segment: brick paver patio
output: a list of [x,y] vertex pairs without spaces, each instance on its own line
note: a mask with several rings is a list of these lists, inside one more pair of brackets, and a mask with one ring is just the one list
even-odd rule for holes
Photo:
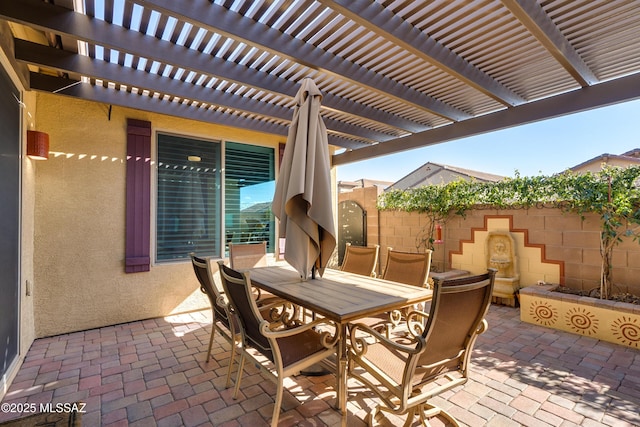
[[[229,356],[229,344],[220,337],[214,344],[214,359],[207,363],[203,362],[210,332],[210,313],[205,311],[147,320],[35,340],[2,403],[33,403],[39,410],[39,404],[84,402],[83,426],[175,426],[258,427],[267,425],[273,408],[274,383],[262,376],[255,367],[248,365],[238,401],[231,398],[232,389],[225,389],[225,377]],[[447,409],[465,426],[640,426],[640,351],[520,322],[518,309],[493,305],[488,314],[489,330],[479,338],[474,352],[471,379],[467,384],[434,400],[436,404]],[[333,407],[335,397],[333,375],[318,376],[298,376],[288,382],[280,426],[335,426],[341,423],[340,415]],[[359,392],[358,384],[354,382],[349,397],[347,426],[362,426],[373,397]],[[18,413],[0,412],[0,422],[19,417]],[[383,420],[383,425],[398,425],[400,419]]]

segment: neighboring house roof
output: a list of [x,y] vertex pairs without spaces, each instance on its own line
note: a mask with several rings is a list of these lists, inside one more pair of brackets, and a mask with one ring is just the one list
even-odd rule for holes
[[636,148],[622,154],[622,156],[640,158],[640,148]]
[[259,203],[256,203],[248,207],[241,210],[241,212],[246,213],[262,213],[270,211],[272,206],[272,202],[263,202]]
[[575,172],[597,171],[601,169],[603,164],[614,166],[626,167],[632,165],[640,165],[640,148],[634,149],[619,155],[614,154],[604,153],[570,168],[568,170]]
[[338,188],[340,192],[344,192],[353,190],[355,188],[362,188],[374,186],[383,189],[394,183],[390,181],[386,181],[367,179],[362,178],[355,181],[338,181]]
[[394,189],[404,190],[409,188],[413,188],[425,185],[434,185],[443,184],[461,179],[473,179],[482,182],[498,182],[506,177],[493,174],[438,163],[428,162],[418,168],[387,188],[386,191]]

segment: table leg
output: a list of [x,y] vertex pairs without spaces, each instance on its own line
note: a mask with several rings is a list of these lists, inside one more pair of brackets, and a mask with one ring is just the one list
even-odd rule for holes
[[336,366],[337,394],[337,408],[343,413],[343,419],[347,411],[346,407],[347,393],[347,365],[348,361],[347,340],[347,325],[343,323],[340,327],[340,336],[338,341],[337,362]]

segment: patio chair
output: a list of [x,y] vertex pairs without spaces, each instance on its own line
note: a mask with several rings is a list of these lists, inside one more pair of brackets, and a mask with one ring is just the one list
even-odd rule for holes
[[207,352],[206,363],[210,361],[212,346],[216,330],[231,344],[231,353],[227,377],[227,388],[230,384],[231,370],[235,359],[236,347],[240,344],[241,340],[239,323],[236,318],[229,313],[227,299],[217,286],[214,280],[209,259],[196,256],[194,253],[190,253],[193,267],[196,276],[200,284],[201,291],[206,294],[209,299],[212,310],[212,328]]
[[[194,253],[190,253],[195,274],[201,286],[200,290],[208,296],[212,309],[212,328],[207,351],[206,363],[210,361],[212,346],[216,330],[231,344],[231,352],[227,376],[226,386],[229,387],[231,383],[231,373],[234,364],[237,348],[241,343],[240,324],[236,315],[229,310],[227,298],[224,291],[220,290],[214,279],[211,269],[210,260],[207,258],[198,257]],[[258,301],[260,315],[266,319],[278,319],[278,312],[273,310],[274,306],[282,307],[283,300],[275,297]]]
[[[241,326],[242,346],[241,357],[233,396],[234,400],[239,392],[244,364],[247,357],[252,358],[258,367],[267,372],[277,385],[271,426],[277,427],[282,400],[285,378],[297,374],[302,370],[327,358],[335,353],[335,345],[337,341],[337,328],[333,323],[325,319],[320,319],[301,325],[294,314],[288,318],[284,310],[274,323],[263,319],[252,296],[250,276],[249,272],[239,272],[228,267],[219,261],[220,274],[225,291],[229,298],[231,310],[238,315]],[[250,350],[254,350],[264,357],[258,357]]]
[[[268,265],[267,260],[267,243],[263,241],[259,243],[238,243],[229,242],[229,263],[231,268],[237,270],[245,270],[257,267],[263,267]],[[275,296],[267,292],[264,292],[257,288],[254,288],[254,295],[257,301],[268,304],[275,302]]]
[[428,425],[428,419],[440,415],[457,427],[457,422],[449,413],[428,403],[431,398],[455,387],[465,384],[468,378],[471,354],[477,336],[486,330],[488,324],[484,318],[490,305],[496,270],[491,268],[486,274],[444,281],[438,280],[434,283],[433,298],[429,313],[415,311],[409,312],[407,320],[408,336],[392,340],[363,324],[352,325],[350,329],[350,353],[348,369],[349,375],[355,378],[381,398],[381,404],[372,410],[367,421],[371,426],[380,410],[400,415],[407,414],[405,426],[411,425],[415,416],[419,416],[423,425]]
[[346,243],[345,253],[342,264],[340,268],[343,271],[372,277],[376,277],[376,267],[378,259],[379,249],[379,245],[363,247],[365,246],[356,246]]
[[243,270],[258,267],[267,266],[267,261],[266,242],[254,243],[242,243],[240,244],[229,242],[229,260],[231,268],[237,270]]
[[421,287],[426,287],[431,264],[432,250],[428,249],[423,252],[418,253],[397,251],[389,247],[387,253],[387,257],[383,275],[383,279]]
[[[427,282],[431,264],[432,250],[428,249],[420,253],[397,251],[388,246],[385,267],[382,278],[388,280],[420,287],[428,287]],[[411,307],[408,307],[401,310],[396,310],[389,313],[382,313],[378,315],[362,319],[359,322],[378,329],[385,329],[388,338],[390,329],[398,325],[406,315]]]

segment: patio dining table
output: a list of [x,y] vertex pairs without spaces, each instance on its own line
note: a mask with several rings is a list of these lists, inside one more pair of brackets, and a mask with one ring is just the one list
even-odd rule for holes
[[301,281],[298,271],[287,265],[277,265],[250,269],[250,277],[253,285],[336,322],[339,330],[336,371],[336,408],[346,413],[347,387],[347,363],[348,359],[347,338],[347,325],[361,318],[401,308],[411,304],[421,303],[431,299],[432,291],[428,289],[326,268],[323,276]]

